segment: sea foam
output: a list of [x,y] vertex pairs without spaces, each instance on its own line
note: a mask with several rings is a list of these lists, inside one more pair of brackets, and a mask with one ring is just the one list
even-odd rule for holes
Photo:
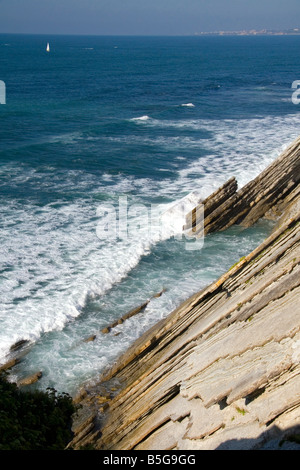
[[132,118],[131,121],[146,121],[150,120],[150,117],[148,115],[144,115],[136,118]]

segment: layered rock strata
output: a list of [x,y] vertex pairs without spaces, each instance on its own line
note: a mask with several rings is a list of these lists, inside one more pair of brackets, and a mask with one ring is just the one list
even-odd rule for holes
[[[88,445],[107,450],[156,450],[275,449],[299,448],[300,420],[300,207],[299,183],[300,140],[296,140],[281,157],[256,179],[256,184],[248,184],[249,198],[245,189],[233,195],[235,183],[233,179],[213,195],[220,199],[226,191],[233,207],[221,210],[219,229],[228,226],[228,212],[235,213],[235,220],[248,225],[263,215],[280,217],[272,234],[251,253],[242,259],[215,282],[190,298],[166,318],[152,328],[133,344],[113,366],[101,376],[97,384],[82,391],[79,400],[82,406],[74,423],[74,439],[69,446],[78,449]],[[211,215],[221,208],[210,199]],[[277,188],[275,174],[280,181]],[[225,196],[222,205],[228,203]]]
[[[240,224],[248,228],[269,212],[275,215],[282,205],[286,203],[288,197],[297,190],[299,191],[300,171],[300,163],[299,152],[300,138],[298,138],[270,165],[258,176],[239,190],[237,190],[237,183],[234,177],[232,178],[214,193],[200,203],[204,206],[204,235],[210,233],[228,228],[234,224]],[[203,236],[203,228],[201,224],[197,227],[197,206],[186,217],[186,221],[185,230],[191,229],[192,233],[199,236]]]

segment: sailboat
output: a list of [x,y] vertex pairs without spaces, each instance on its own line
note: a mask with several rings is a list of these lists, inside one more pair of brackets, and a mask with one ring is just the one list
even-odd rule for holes
[[50,52],[50,46],[48,42],[47,45],[46,51],[49,52]]

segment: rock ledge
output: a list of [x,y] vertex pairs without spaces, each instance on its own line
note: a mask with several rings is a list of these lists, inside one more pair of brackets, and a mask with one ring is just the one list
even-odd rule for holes
[[[97,385],[84,391],[80,399],[82,410],[78,417],[80,433],[76,434],[69,446],[78,449],[89,443],[100,450],[172,450],[261,449],[299,449],[300,421],[300,192],[299,184],[300,143],[300,138],[254,181],[237,193],[235,180],[231,179],[207,201],[206,226],[209,231],[228,227],[228,213],[235,214],[234,221],[248,226],[263,216],[279,218],[274,231],[264,242],[211,285],[191,297],[165,319],[152,328],[133,344],[113,366],[101,376]],[[193,227],[193,213],[187,217],[187,226]]]

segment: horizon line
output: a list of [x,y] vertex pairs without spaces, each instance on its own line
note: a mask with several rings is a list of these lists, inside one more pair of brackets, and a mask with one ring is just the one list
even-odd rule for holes
[[[270,29],[258,30],[253,29],[237,30],[204,31],[189,33],[166,34],[160,33],[143,34],[141,33],[114,33],[105,34],[97,33],[58,33],[50,32],[46,33],[32,32],[0,32],[0,36],[3,35],[44,36],[72,36],[95,37],[190,37],[213,36],[225,37],[228,36],[277,36],[296,36],[300,35],[300,28],[289,28],[291,29],[274,30]],[[257,34],[252,34],[254,30]]]
[[[116,34],[81,33],[28,33],[4,32],[0,32],[0,36],[8,35],[15,36],[64,36],[62,37],[69,36],[94,37],[129,37],[150,37],[164,37],[175,38],[184,37],[188,38],[215,37],[263,37],[273,37],[300,36],[300,29],[299,33],[285,32],[279,32],[281,31],[270,33],[264,33],[257,31],[256,35],[252,33],[244,33],[243,30],[239,31],[227,31],[223,31],[194,33],[170,34],[143,34],[139,33],[133,34],[122,34],[114,33]],[[237,34],[242,33],[244,34]]]

